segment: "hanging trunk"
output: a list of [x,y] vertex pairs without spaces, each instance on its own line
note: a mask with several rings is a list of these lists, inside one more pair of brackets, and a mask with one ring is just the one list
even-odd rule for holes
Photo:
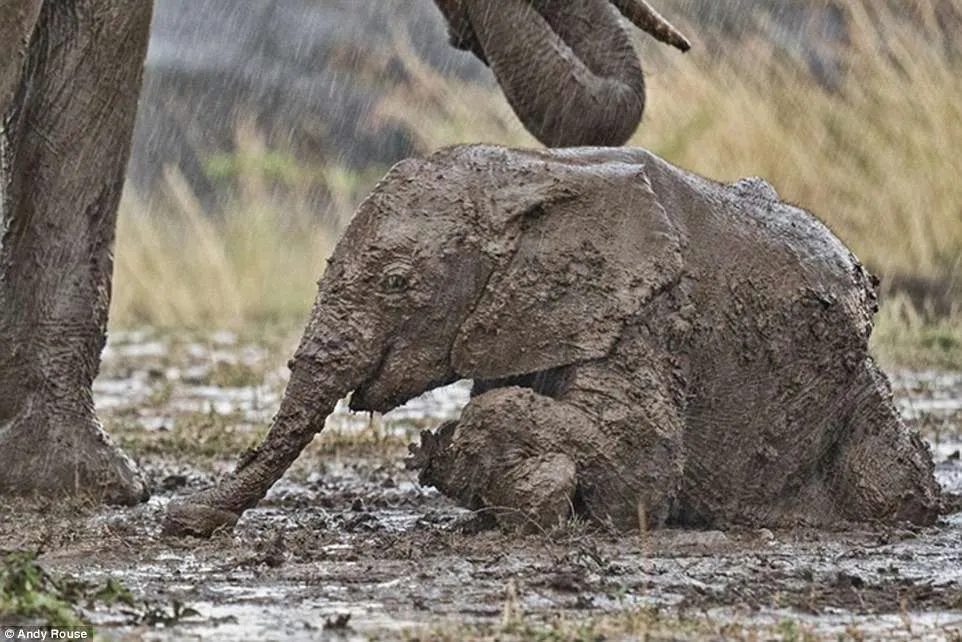
[[326,301],[338,297],[327,295],[323,278],[317,300],[299,347],[290,363],[291,376],[278,412],[266,437],[259,446],[243,455],[235,470],[216,486],[168,506],[163,529],[166,535],[189,535],[205,537],[220,529],[232,527],[244,511],[256,505],[324,426],[326,418],[334,409],[339,400],[376,374],[383,352],[383,339],[369,330],[374,325],[360,315]]
[[316,365],[305,370],[295,366],[278,412],[266,437],[259,446],[243,455],[235,470],[214,487],[168,505],[163,530],[165,535],[206,537],[221,529],[233,527],[244,511],[255,506],[290,466],[302,451],[323,428],[326,418],[334,409],[338,400],[348,393],[350,389],[339,385],[335,378],[324,374],[320,366]]
[[620,25],[616,9],[606,1],[587,0],[463,0],[477,40],[509,102],[528,130],[548,147],[590,145],[617,146],[627,141],[640,122],[645,102],[645,83],[638,57],[625,29]]
[[146,498],[146,486],[132,462],[111,443],[95,416],[91,390],[105,340],[110,293],[116,211],[123,183],[148,37],[152,3],[147,0],[5,0],[0,13],[0,397],[0,446],[6,463],[0,468],[0,494],[45,495],[81,494],[99,500],[132,504]]

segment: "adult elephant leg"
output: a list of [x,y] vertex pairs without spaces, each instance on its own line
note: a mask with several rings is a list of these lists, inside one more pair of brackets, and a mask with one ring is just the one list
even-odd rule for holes
[[463,0],[478,42],[508,100],[528,130],[547,146],[554,147],[589,145],[617,146],[627,141],[640,122],[645,102],[645,83],[637,54],[612,5],[606,0]]
[[28,41],[34,30],[43,0],[6,0],[0,7],[0,113],[4,114],[8,113],[20,81]]
[[95,416],[91,388],[105,340],[110,291],[116,211],[123,183],[150,25],[151,3],[147,0],[48,0],[41,2],[5,2],[0,25],[0,107],[0,283],[0,449],[5,455],[0,471],[0,494],[60,496],[73,493],[108,502],[132,503],[146,499],[145,483],[131,460],[112,444]]

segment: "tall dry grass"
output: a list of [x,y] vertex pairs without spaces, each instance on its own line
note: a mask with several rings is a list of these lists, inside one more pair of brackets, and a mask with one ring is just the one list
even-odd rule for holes
[[221,218],[206,214],[181,177],[168,174],[168,190],[171,197],[162,207],[163,212],[145,212],[148,208],[127,192],[120,206],[115,257],[115,278],[110,320],[113,327],[218,328],[239,330],[251,325],[291,325],[307,319],[314,290],[314,282],[332,248],[335,232],[328,226],[318,224],[318,216],[295,206],[286,207],[265,197],[239,204]]
[[892,10],[874,1],[851,0],[843,3],[852,19],[852,43],[844,53],[845,79],[837,94],[825,90],[804,70],[767,42],[746,42],[732,55],[715,60],[693,56],[655,77],[647,123],[635,139],[690,169],[725,181],[749,174],[761,175],[773,183],[784,197],[814,211],[882,277],[917,275],[940,280],[955,279],[962,267],[962,185],[959,180],[958,150],[962,148],[962,60],[950,61],[926,19],[904,20],[908,2]]
[[[774,184],[782,196],[816,213],[888,284],[905,277],[938,284],[954,300],[956,278],[962,274],[962,185],[959,156],[962,145],[962,60],[948,52],[933,8],[938,4],[962,16],[962,0],[905,3],[868,0],[834,0],[846,13],[852,26],[850,42],[838,51],[845,75],[837,91],[821,86],[798,59],[771,42],[750,33],[717,49],[718,35],[709,28],[685,25],[696,47],[684,56],[644,42],[642,49],[648,75],[648,103],[645,120],[632,142],[649,148],[680,166],[722,181],[758,174]],[[187,191],[175,189],[174,207],[163,216],[141,216],[134,198],[126,199],[118,236],[113,325],[241,326],[252,321],[302,319],[307,313],[316,279],[339,226],[324,229],[311,214],[256,198],[257,189],[221,222],[204,215]],[[463,83],[443,76],[425,65],[399,36],[398,55],[410,80],[384,98],[379,110],[380,118],[402,124],[425,153],[449,143],[480,142],[535,146],[495,87]],[[355,198],[334,183],[329,186],[341,211],[328,219],[346,221]],[[904,306],[882,318],[911,324]]]

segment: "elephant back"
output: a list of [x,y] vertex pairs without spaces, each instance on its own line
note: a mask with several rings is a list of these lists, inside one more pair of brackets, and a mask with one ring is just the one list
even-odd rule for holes
[[[698,311],[691,346],[685,432],[686,476],[677,520],[692,523],[791,524],[820,514],[828,524],[842,517],[830,493],[820,492],[815,480],[846,434],[861,393],[866,368],[874,368],[868,353],[868,340],[877,303],[873,279],[849,250],[814,215],[782,201],[772,187],[760,179],[747,179],[728,185],[708,181],[664,164],[649,172],[667,211],[674,214],[687,239],[686,257],[692,300]],[[899,422],[896,412],[887,421]]]

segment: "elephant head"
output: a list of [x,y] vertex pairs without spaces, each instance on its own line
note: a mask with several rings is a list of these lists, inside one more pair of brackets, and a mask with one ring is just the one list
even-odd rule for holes
[[642,165],[610,162],[602,166],[565,157],[487,147],[457,147],[396,165],[363,202],[329,260],[308,325],[290,366],[292,375],[266,441],[246,456],[222,485],[169,509],[166,532],[204,534],[234,522],[242,511],[256,504],[319,430],[339,399],[352,392],[352,409],[387,411],[428,390],[461,378],[492,380],[531,374],[606,355],[619,337],[624,320],[676,279],[681,271],[681,237],[654,195]]
[[686,52],[691,43],[643,0],[434,0],[448,22],[452,45],[471,51],[491,68],[511,105],[528,130],[548,147],[588,145],[621,145],[632,135],[641,119],[645,101],[645,86],[643,72],[628,34],[619,23],[618,10],[637,26],[665,42]]

